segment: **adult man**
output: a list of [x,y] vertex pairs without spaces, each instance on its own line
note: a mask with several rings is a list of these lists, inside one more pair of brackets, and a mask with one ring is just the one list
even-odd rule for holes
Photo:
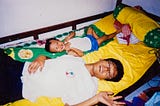
[[[50,59],[46,61],[42,71],[32,71],[32,65],[29,65],[29,63],[25,63],[25,64],[14,60],[9,57],[5,54],[4,54],[3,50],[0,50],[0,69],[1,67],[0,76],[0,83],[2,87],[0,87],[0,102],[1,104],[5,103],[10,102],[24,98],[26,98],[32,101],[34,101],[37,97],[42,96],[57,97],[61,97],[64,103],[66,103],[70,105],[78,105],[79,103],[83,105],[86,104],[88,105],[99,102],[104,102],[99,99],[96,98],[108,98],[108,94],[102,94],[104,93],[95,96],[96,92],[97,86],[96,78],[93,77],[96,77],[102,79],[107,79],[111,80],[113,78],[119,78],[118,81],[123,76],[123,67],[121,64],[121,74],[119,74],[118,66],[111,60],[104,61],[104,60],[91,64],[85,64],[81,58],[70,56],[63,56],[56,59]],[[105,102],[109,103],[109,99],[113,104],[113,100],[120,98],[118,97],[112,97],[114,98],[107,99]],[[115,103],[119,104],[123,104],[124,103],[118,102]],[[121,77],[117,77],[117,75],[119,76],[120,75]],[[28,71],[28,66],[30,67]],[[119,61],[118,64],[120,64]]]

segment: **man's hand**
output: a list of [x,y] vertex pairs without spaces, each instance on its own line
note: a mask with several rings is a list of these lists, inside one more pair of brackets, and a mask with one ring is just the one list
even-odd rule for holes
[[[113,96],[110,96],[114,94],[111,92],[101,92],[97,94],[91,98],[83,102],[73,105],[74,106],[92,106],[98,104],[99,102],[104,104],[108,106],[123,106],[126,104],[123,102],[118,102],[117,100],[121,98],[122,98],[122,96],[118,96],[112,97]],[[68,105],[66,102],[65,106],[69,106],[71,105]]]
[[28,71],[31,75],[31,73],[35,73],[39,68],[40,70],[41,71],[44,66],[45,60],[48,59],[44,56],[40,56],[32,62],[29,66],[28,69]]
[[122,96],[113,96],[113,97],[109,95],[112,95],[114,93],[110,92],[102,92],[98,93],[95,97],[96,97],[98,102],[100,102],[109,106],[123,106],[126,104],[123,102],[115,101],[122,98]]

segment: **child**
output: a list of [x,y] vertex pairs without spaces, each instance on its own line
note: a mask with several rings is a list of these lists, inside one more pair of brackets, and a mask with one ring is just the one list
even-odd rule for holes
[[64,42],[61,41],[57,39],[53,38],[47,40],[46,43],[45,47],[46,51],[53,52],[51,53],[66,51],[67,53],[67,54],[76,56],[81,57],[84,55],[83,51],[89,51],[89,52],[93,51],[98,50],[99,45],[103,43],[105,41],[114,37],[118,33],[120,32],[118,31],[116,31],[116,32],[109,35],[105,35],[101,37],[98,37],[98,36],[90,26],[87,31],[87,35],[85,37],[81,38],[72,38],[75,36],[75,32],[71,32],[64,40]]

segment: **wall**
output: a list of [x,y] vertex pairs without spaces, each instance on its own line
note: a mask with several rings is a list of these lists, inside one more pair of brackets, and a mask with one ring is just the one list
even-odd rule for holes
[[146,10],[149,12],[150,12],[159,16],[160,16],[160,0],[123,0],[123,3],[128,4],[132,6],[140,5],[141,6]]
[[64,22],[71,20],[93,15],[107,11],[112,10],[115,6],[115,0],[0,0],[0,37],[6,36],[18,33],[35,29],[52,25]]

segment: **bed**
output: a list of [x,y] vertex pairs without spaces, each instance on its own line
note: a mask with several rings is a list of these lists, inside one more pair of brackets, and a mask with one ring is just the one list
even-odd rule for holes
[[[100,36],[104,34],[110,34],[116,31],[113,25],[116,20],[124,24],[128,24],[131,26],[133,34],[141,41],[135,44],[131,44],[127,45],[118,43],[118,39],[116,37],[106,42],[100,47],[98,51],[91,52],[86,54],[83,58],[87,63],[91,63],[99,60],[100,59],[112,57],[120,60],[124,66],[124,76],[121,81],[117,82],[113,82],[101,80],[99,80],[98,91],[112,91],[116,95],[121,95],[124,97],[136,89],[156,75],[160,73],[160,66],[157,58],[154,53],[150,53],[148,52],[155,49],[152,48],[160,48],[159,44],[152,44],[147,42],[151,35],[146,35],[157,28],[156,33],[159,39],[160,37],[160,31],[159,33],[160,25],[157,23],[160,22],[160,17],[159,17],[147,12],[143,13],[123,4],[121,6],[122,0],[117,0],[117,4],[116,8],[112,11],[92,16],[63,23],[56,25],[46,27],[35,30],[20,33],[13,35],[7,36],[0,39],[1,48],[7,48],[20,46],[23,47],[38,47],[43,48],[44,43],[45,39],[43,40],[39,40],[39,35],[45,33],[72,26],[72,29],[78,33],[84,34],[87,26],[82,27],[77,29],[77,25],[83,23],[99,19],[90,25],[93,29],[97,31],[98,35]],[[60,98],[42,97],[39,97],[35,103],[33,103],[27,100],[23,100],[17,101],[13,103],[8,103],[12,106],[12,105],[17,106],[21,105],[26,106],[30,105],[31,106],[51,106],[49,105],[58,106],[62,106],[64,105]],[[34,39],[29,41],[10,44],[5,44],[8,42],[13,42],[24,38],[31,37],[31,35]],[[61,34],[56,35],[56,37],[61,39],[67,35],[69,31]],[[11,51],[14,52],[9,54],[14,58],[15,52]],[[133,13],[130,17],[127,13]],[[146,19],[145,22],[141,20]],[[137,18],[141,16],[143,18]],[[135,23],[135,18],[137,20]],[[145,24],[147,26],[144,28]],[[98,104],[101,105],[103,104]]]

